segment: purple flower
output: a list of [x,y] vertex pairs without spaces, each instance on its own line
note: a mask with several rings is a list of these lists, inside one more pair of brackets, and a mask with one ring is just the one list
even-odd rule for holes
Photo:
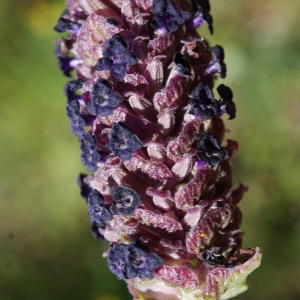
[[236,108],[235,104],[232,100],[233,98],[233,94],[231,89],[223,84],[222,84],[217,87],[217,90],[221,98],[220,99],[220,104],[222,112],[224,113],[226,112],[230,117],[229,119],[231,120],[235,118],[236,116]]
[[67,83],[68,87],[71,91],[77,91],[81,89],[82,89],[83,85],[86,81],[85,79],[75,79],[73,80],[72,80]]
[[91,113],[92,114],[96,114],[102,116],[106,116],[111,114],[115,108],[119,106],[120,104],[124,99],[119,93],[113,91],[112,87],[111,86],[106,80],[102,79],[98,79],[93,86],[91,90],[91,100],[88,104],[87,111]]
[[190,98],[189,103],[192,107],[192,109],[188,112],[193,115],[200,116],[202,120],[207,120],[211,119],[214,115],[218,115],[220,111],[219,103],[218,101],[214,99],[214,96],[209,86],[202,83],[199,83],[196,88],[192,91]]
[[209,64],[206,69],[206,73],[210,74],[214,74],[219,73],[221,78],[225,78],[227,70],[226,65],[224,62],[224,56],[225,58],[223,47],[217,45],[217,46],[210,48],[209,48],[212,54],[213,54],[213,58]]
[[149,253],[146,247],[141,247],[141,245],[135,244],[130,244],[127,249],[126,262],[126,278],[130,279],[139,277],[140,278],[154,278],[154,269],[162,265],[163,261],[157,254],[153,253]]
[[117,244],[112,247],[108,252],[108,265],[111,272],[116,275],[118,279],[131,279],[139,277],[140,278],[148,278],[150,279],[154,277],[154,269],[158,267],[163,264],[163,260],[159,256],[154,253],[149,253],[146,247],[138,244]]
[[111,188],[111,195],[113,199],[113,201],[110,208],[111,212],[115,214],[131,215],[135,212],[134,211],[142,202],[138,194],[133,190],[127,187],[123,186],[116,186]]
[[213,19],[211,15],[209,14],[211,7],[210,9],[210,4],[208,0],[193,0],[193,8],[195,12],[195,15],[193,19],[193,26],[196,27],[200,26],[203,22],[206,22],[210,31],[211,34],[213,34],[213,28],[212,23],[213,25]]
[[128,160],[132,158],[132,154],[143,146],[143,144],[137,135],[136,135],[125,125],[121,122],[119,122],[115,124],[114,123],[109,134],[108,139],[109,137],[109,143],[108,141],[107,146],[114,156],[118,156],[119,157],[123,160]]
[[83,118],[81,117],[79,109],[79,104],[77,100],[72,100],[67,104],[66,111],[67,117],[69,118],[70,124],[71,129],[72,133],[79,137],[81,137],[84,133],[85,132],[84,130],[85,122]]
[[126,42],[120,34],[115,34],[112,38],[107,40],[104,44],[102,52],[103,57],[99,59],[95,67],[96,70],[107,70],[111,72],[111,73],[117,80],[122,81],[125,75],[127,70],[127,66],[130,66],[135,64],[138,62],[133,52],[129,50]]
[[178,28],[178,26],[182,24],[190,17],[190,13],[188,12],[177,10],[171,0],[154,0],[153,3],[153,10],[152,8],[153,17],[152,21],[150,25],[156,29],[166,28],[164,29],[169,33],[175,32]]
[[90,193],[88,197],[88,213],[90,221],[91,224],[95,223],[99,228],[105,229],[106,225],[106,222],[112,219],[112,216],[108,209],[105,208],[104,203],[105,201],[101,193],[95,189],[90,192]]
[[129,245],[119,243],[119,244],[114,245],[108,252],[107,258],[108,260],[108,267],[111,272],[116,275],[116,276],[119,280],[127,278],[126,277],[126,254],[128,246]]
[[74,22],[69,19],[66,19],[62,17],[58,19],[58,23],[54,28],[55,31],[60,33],[62,32],[66,32],[66,31],[77,34],[79,29],[81,28],[81,25],[78,23]]
[[212,134],[206,131],[200,135],[200,136],[197,147],[197,153],[201,161],[206,162],[212,167],[216,166],[219,162],[227,158],[227,153],[225,149],[219,145],[217,141]]
[[91,132],[87,132],[81,137],[80,144],[81,154],[81,158],[82,164],[86,167],[89,172],[95,171],[98,167],[97,168],[97,164],[100,160],[100,155],[96,149],[96,142],[95,138],[92,134]]
[[87,175],[80,173],[77,179],[77,183],[80,188],[80,193],[83,198],[87,201],[89,195],[92,190],[90,186],[84,182],[84,180],[87,176]]

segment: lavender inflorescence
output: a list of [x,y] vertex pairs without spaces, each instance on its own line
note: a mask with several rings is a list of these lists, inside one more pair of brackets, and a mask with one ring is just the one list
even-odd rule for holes
[[67,0],[67,10],[63,12],[54,29],[58,32],[70,32],[69,37],[57,39],[55,54],[64,75],[70,76],[73,71],[76,78],[67,83],[64,90],[67,98],[66,114],[70,121],[71,130],[79,139],[82,163],[90,174],[79,174],[78,181],[82,196],[88,204],[88,214],[94,238],[109,240],[110,247],[106,254],[109,269],[119,279],[123,279],[127,282],[134,299],[228,299],[247,289],[247,277],[260,263],[261,253],[259,248],[242,249],[241,212],[237,205],[248,188],[242,185],[233,190],[229,159],[238,147],[237,141],[227,140],[226,146],[221,146],[225,129],[221,116],[227,114],[230,120],[236,117],[236,109],[231,89],[222,83],[216,88],[220,98],[216,100],[212,90],[216,76],[225,79],[227,70],[224,60],[224,50],[219,44],[211,48],[195,29],[205,22],[213,33],[213,21],[208,0],[185,1],[181,0]]

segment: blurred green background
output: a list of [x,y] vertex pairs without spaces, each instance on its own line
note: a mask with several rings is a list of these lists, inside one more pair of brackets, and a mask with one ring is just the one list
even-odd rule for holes
[[[94,240],[90,234],[85,203],[80,197],[76,181],[77,175],[85,170],[80,163],[78,142],[70,132],[68,120],[65,116],[65,99],[62,88],[67,79],[63,77],[57,67],[57,62],[53,55],[54,47],[52,40],[60,35],[51,30],[64,7],[64,0],[0,0],[0,122],[1,130],[0,167],[0,300],[70,299],[77,300],[131,300],[124,283],[108,272],[106,260],[101,255],[108,245]],[[241,300],[300,299],[300,175],[299,171],[300,165],[300,43],[299,0],[280,1],[268,0],[211,0],[215,34],[211,37],[203,26],[200,32],[210,41],[211,45],[220,44],[225,48],[228,76],[223,82],[233,89],[238,110],[237,119],[227,123],[229,130],[227,138],[239,140],[240,148],[233,158],[235,187],[240,181],[251,188],[240,205],[244,214],[242,229],[247,232],[244,238],[244,247],[260,246],[263,251],[262,266],[251,275],[249,291],[235,298]]]

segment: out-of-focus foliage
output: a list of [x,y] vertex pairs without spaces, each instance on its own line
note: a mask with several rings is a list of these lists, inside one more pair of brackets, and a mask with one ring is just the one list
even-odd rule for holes
[[[90,234],[85,203],[80,197],[76,181],[77,174],[84,170],[80,163],[78,142],[70,132],[68,121],[65,115],[65,99],[61,89],[66,81],[59,71],[53,54],[54,46],[51,41],[59,35],[51,30],[64,7],[64,0],[2,0],[0,4],[0,102],[0,117],[1,135],[0,160],[0,300],[41,299],[106,300],[131,299],[123,282],[117,280],[108,270],[106,260],[100,256],[108,245],[94,240]],[[229,130],[227,138],[239,140],[240,148],[233,158],[235,186],[239,181],[251,187],[240,205],[244,214],[243,228],[246,232],[244,239],[244,247],[261,246],[264,255],[261,267],[251,275],[249,291],[235,298],[248,300],[283,299],[295,300],[300,298],[300,195],[300,138],[300,29],[298,0],[282,1],[211,0],[215,34],[210,36],[204,24],[200,31],[213,45],[218,44],[224,46],[228,71],[227,79],[217,81],[232,87],[237,108],[237,119],[227,123]]]

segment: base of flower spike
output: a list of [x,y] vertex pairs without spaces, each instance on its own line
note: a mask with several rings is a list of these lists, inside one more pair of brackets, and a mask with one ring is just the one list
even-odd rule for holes
[[[236,296],[247,290],[248,286],[248,275],[253,271],[260,266],[262,253],[260,249],[256,247],[253,257],[241,265],[231,268],[218,267],[208,272],[204,278],[206,278],[204,282],[198,281],[198,285],[193,285],[191,274],[180,272],[185,267],[173,267],[174,272],[170,272],[169,278],[166,276],[162,277],[159,271],[155,278],[150,280],[145,279],[135,280],[126,280],[129,286],[129,289],[135,300],[220,300],[225,300]],[[197,277],[203,277],[200,273]]]

